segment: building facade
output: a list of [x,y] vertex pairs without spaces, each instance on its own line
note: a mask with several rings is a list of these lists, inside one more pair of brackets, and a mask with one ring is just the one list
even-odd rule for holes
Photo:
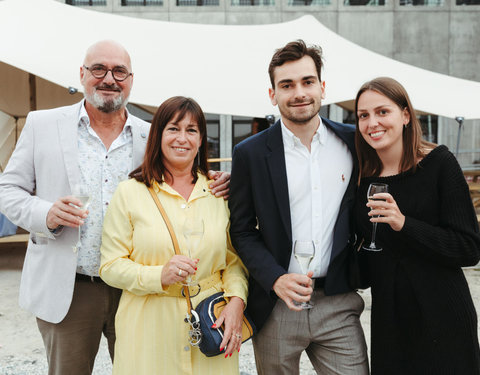
[[[128,16],[176,22],[236,25],[261,24],[285,22],[306,14],[312,15],[337,34],[359,45],[382,55],[425,69],[469,80],[480,81],[480,0],[56,0],[75,6],[87,7],[94,10]],[[252,119],[210,115],[209,128],[215,152],[212,156],[229,157],[233,145],[250,134],[252,130]],[[480,158],[480,120],[465,120],[463,124],[459,147],[458,159],[465,169],[475,168]],[[435,142],[446,144],[452,151],[456,152],[458,125],[457,121],[431,115],[421,117],[425,137]],[[335,120],[353,122],[353,114],[332,105],[323,114]],[[445,86],[445,95],[449,95],[449,88]]]

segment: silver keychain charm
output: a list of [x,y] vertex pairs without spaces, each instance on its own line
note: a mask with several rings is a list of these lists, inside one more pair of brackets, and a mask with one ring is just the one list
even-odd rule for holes
[[191,346],[198,346],[200,343],[202,339],[202,333],[200,329],[200,324],[199,317],[196,311],[192,310],[190,317],[187,313],[187,315],[184,321],[190,325],[189,336],[189,342]]

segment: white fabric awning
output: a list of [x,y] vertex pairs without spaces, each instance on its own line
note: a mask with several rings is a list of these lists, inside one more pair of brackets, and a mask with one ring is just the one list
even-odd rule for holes
[[37,88],[37,95],[46,107],[44,96],[58,91],[50,83],[66,88],[72,86],[80,91],[79,70],[87,47],[100,39],[114,39],[124,45],[131,54],[135,77],[130,102],[155,107],[172,95],[182,95],[194,97],[208,113],[227,114],[263,117],[277,112],[268,99],[269,81],[267,67],[274,50],[290,41],[301,38],[307,42],[320,45],[324,49],[325,64],[326,98],[323,104],[338,103],[352,100],[362,83],[378,76],[392,76],[406,87],[417,110],[452,118],[462,116],[468,119],[480,118],[480,82],[464,80],[428,71],[390,59],[365,49],[339,36],[324,26],[311,16],[305,16],[293,21],[279,24],[242,26],[186,24],[141,19],[94,11],[67,5],[51,0],[2,0],[0,6],[0,63],[0,82],[9,82],[8,86],[0,83],[0,110],[12,115],[24,115],[26,105],[19,109],[18,102],[28,99],[28,85],[12,83],[12,77],[28,72],[48,82]]

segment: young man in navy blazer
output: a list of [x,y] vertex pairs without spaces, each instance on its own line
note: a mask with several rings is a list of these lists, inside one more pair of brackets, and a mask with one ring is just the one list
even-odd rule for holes
[[[253,341],[258,374],[298,374],[300,354],[305,350],[318,374],[358,375],[369,374],[365,340],[359,319],[364,307],[363,299],[349,286],[347,263],[350,233],[350,218],[355,189],[354,127],[321,118],[318,114],[325,94],[325,82],[321,80],[322,58],[321,49],[315,46],[309,47],[300,39],[276,51],[270,63],[269,72],[272,88],[268,90],[272,105],[278,105],[282,117],[272,127],[240,143],[234,148],[230,190],[231,232],[232,242],[250,272],[247,308],[259,330]],[[293,252],[295,241],[313,242],[314,255],[306,275],[302,272]],[[310,309],[301,309],[299,303],[309,301],[314,306]]]

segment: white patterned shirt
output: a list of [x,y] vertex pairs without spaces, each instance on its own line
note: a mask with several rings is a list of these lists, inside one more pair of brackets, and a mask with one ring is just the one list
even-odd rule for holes
[[299,265],[294,256],[293,247],[295,240],[306,241],[314,241],[315,247],[315,254],[308,269],[314,272],[313,277],[317,278],[326,276],[330,260],[333,242],[334,227],[338,216],[341,203],[349,182],[353,168],[353,157],[346,144],[324,125],[319,117],[320,124],[312,139],[310,152],[292,132],[281,122],[286,165],[292,230],[292,251],[288,271],[292,273],[302,273]]
[[130,116],[127,110],[127,119],[122,131],[107,150],[104,144],[90,125],[90,120],[83,104],[80,111],[78,126],[78,160],[81,173],[82,183],[88,186],[91,199],[88,209],[89,214],[81,228],[81,245],[78,251],[77,266],[77,272],[91,276],[99,276],[101,238],[102,234],[103,220],[111,198],[119,182],[127,179],[130,172],[133,168],[133,141]]

